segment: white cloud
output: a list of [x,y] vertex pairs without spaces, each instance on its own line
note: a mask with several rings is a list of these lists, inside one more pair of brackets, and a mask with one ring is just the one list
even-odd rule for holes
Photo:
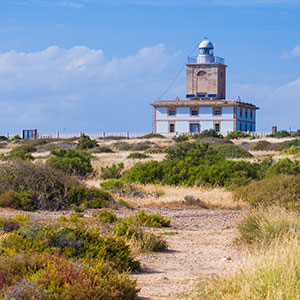
[[297,56],[300,56],[300,44],[299,44],[295,46],[292,50],[284,52],[283,56],[281,57],[286,58]]
[[[62,49],[55,45],[39,52],[25,53],[13,51],[0,54],[0,132],[3,127],[12,128],[12,124],[18,127],[23,126],[29,126],[33,123],[44,128],[59,126],[67,121],[70,127],[75,127],[79,124],[78,115],[82,115],[83,126],[92,126],[96,124],[109,127],[111,122],[116,122],[105,110],[111,111],[117,107],[113,116],[121,116],[117,122],[119,126],[123,115],[124,121],[130,117],[125,112],[131,107],[136,107],[136,111],[152,111],[149,105],[165,85],[160,79],[163,73],[170,66],[170,62],[175,58],[176,54],[170,55],[163,44],[151,47],[146,47],[127,57],[118,57],[107,59],[102,50],[90,49],[84,46],[76,46],[70,49]],[[89,114],[96,114],[100,120],[90,119]],[[62,119],[56,123],[58,116]],[[144,119],[142,115],[136,119]],[[151,127],[151,120],[147,127]]]

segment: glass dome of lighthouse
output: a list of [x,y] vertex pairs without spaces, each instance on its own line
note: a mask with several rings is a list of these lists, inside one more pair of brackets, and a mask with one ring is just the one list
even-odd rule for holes
[[211,63],[215,62],[214,53],[214,47],[211,41],[210,42],[207,38],[203,38],[205,39],[199,44],[199,54],[197,58],[197,63]]

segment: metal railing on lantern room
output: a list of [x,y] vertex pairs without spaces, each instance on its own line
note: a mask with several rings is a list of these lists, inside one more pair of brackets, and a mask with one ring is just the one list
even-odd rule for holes
[[[221,57],[215,56],[213,57],[213,61],[211,62],[216,63],[225,64],[225,59]],[[197,56],[189,56],[191,57],[187,57],[187,63],[195,63],[196,65],[197,61]]]

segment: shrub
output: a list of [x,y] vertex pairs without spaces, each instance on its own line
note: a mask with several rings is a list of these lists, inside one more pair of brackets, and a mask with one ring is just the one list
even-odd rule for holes
[[3,260],[0,266],[0,270],[3,280],[3,287],[0,293],[1,298],[6,299],[68,299],[66,300],[77,299],[87,300],[106,299],[110,300],[117,299],[135,299],[137,292],[136,283],[128,280],[127,274],[120,274],[101,262],[80,264],[70,261],[63,257],[56,255],[42,254],[44,255],[31,256],[22,254],[17,256],[8,257]]
[[300,194],[300,176],[284,175],[280,175],[274,177],[268,178],[258,181],[254,181],[246,186],[238,188],[234,193],[234,197],[236,200],[240,200],[244,201],[248,203],[253,207],[262,207],[277,206],[282,207],[288,209],[293,209],[300,210],[300,204],[299,200]]
[[295,155],[300,153],[300,146],[292,146],[288,148],[281,152],[280,155]]
[[122,199],[121,198],[118,202],[118,204],[128,209],[133,209],[133,206],[131,205],[126,201]]
[[232,139],[245,138],[249,138],[250,136],[251,135],[240,131],[233,131],[229,133],[226,136],[227,139]]
[[139,139],[145,139],[158,138],[162,138],[160,139],[164,138],[162,139],[166,138],[166,137],[160,134],[154,133],[150,133],[148,134],[147,134],[141,137],[136,138]]
[[205,130],[198,134],[194,134],[193,133],[192,138],[206,138],[210,137],[219,138],[223,138],[223,136],[219,133],[217,132],[213,129],[208,129],[210,130]]
[[188,135],[184,134],[180,134],[179,136],[175,136],[173,139],[176,143],[180,143],[186,141],[190,140],[189,139]]
[[280,131],[279,131],[276,133],[267,135],[267,137],[281,138],[290,137],[291,135],[288,131],[284,130]]
[[300,173],[300,165],[298,161],[293,161],[287,158],[283,159],[282,159],[275,163],[271,165],[267,171],[267,175],[270,176],[272,176],[282,174],[292,174],[296,175]]
[[284,300],[295,300],[300,298],[300,279],[298,275],[300,266],[300,243],[298,238],[282,238],[284,239],[274,241],[267,250],[263,250],[250,258],[247,262],[242,265],[234,272],[230,272],[221,276],[217,276],[206,281],[201,281],[198,293],[198,299],[205,299],[209,300],[220,299],[233,299],[237,300],[254,299],[264,299],[269,300],[273,299]]
[[85,150],[93,148],[97,146],[97,142],[96,140],[92,140],[89,136],[83,134],[78,141],[77,148],[83,150]]
[[136,152],[138,153],[132,153],[126,157],[129,159],[146,159],[150,157],[150,156],[143,153],[142,153]]
[[34,146],[28,145],[23,145],[18,147],[17,147],[12,150],[9,155],[8,158],[15,159],[29,160],[33,160],[31,153],[36,152],[36,148]]
[[227,158],[251,158],[254,156],[246,150],[236,145],[232,144],[214,144],[210,146],[218,152],[218,153]]
[[149,227],[170,227],[171,219],[167,219],[162,216],[158,213],[152,214],[148,214],[143,210],[141,210],[133,219],[133,223],[140,225],[143,225]]
[[284,143],[283,144],[285,149],[287,149],[294,146],[297,147],[299,147],[300,145],[300,139],[293,139],[295,140],[288,141]]
[[96,215],[95,216],[97,219],[103,222],[109,223],[113,223],[117,221],[118,220],[117,216],[113,213],[109,211],[105,210],[103,211],[102,211]]
[[15,215],[14,218],[0,218],[0,231],[6,232],[11,232],[19,230],[22,227],[30,222],[30,218],[29,215],[23,216],[19,215]]
[[69,258],[86,259],[96,259],[100,261],[103,260],[109,262],[112,267],[120,271],[135,270],[139,268],[139,263],[135,261],[131,256],[130,249],[121,238],[107,237],[101,237],[99,233],[93,232],[89,232],[83,228],[72,228],[67,226],[59,227],[61,226],[52,227],[54,226],[38,225],[40,226],[25,228],[8,234],[6,238],[1,241],[1,246],[5,249],[9,249],[18,253],[24,252],[29,254],[42,253],[47,253],[64,255]]
[[291,234],[300,237],[300,221],[298,213],[287,211],[282,208],[275,207],[270,209],[260,210],[253,210],[249,212],[239,221],[238,226],[239,232],[240,234],[239,241],[250,244],[255,243],[259,244],[261,246],[266,246],[270,244],[273,240],[277,238],[281,238],[285,235]]
[[0,141],[7,141],[9,139],[5,136],[0,136]]
[[261,174],[261,166],[256,163],[251,163],[243,161],[228,161],[214,149],[206,144],[200,145],[197,143],[181,143],[172,148],[168,149],[166,158],[163,162],[152,161],[144,163],[137,163],[129,170],[124,173],[124,178],[129,181],[136,181],[145,184],[153,183],[154,184],[159,183],[171,185],[203,185],[207,184],[212,185],[229,186],[237,176],[242,176],[247,179],[253,179],[260,178]]
[[124,189],[126,184],[125,184],[124,180],[120,179],[110,179],[100,183],[101,188],[106,191],[116,191]]
[[51,152],[53,156],[48,160],[51,166],[59,170],[61,170],[67,173],[72,174],[83,176],[92,172],[93,170],[91,163],[91,157],[87,154],[83,153],[83,152],[72,149],[61,149],[59,150],[55,150]]
[[[77,179],[58,170],[54,169],[50,166],[46,164],[34,164],[30,162],[22,161],[14,161],[1,164],[0,181],[0,194],[4,194],[6,193],[5,197],[2,195],[1,200],[6,206],[17,207],[22,203],[22,205],[33,205],[35,209],[59,210],[69,207],[70,204],[67,196],[73,186],[79,186]],[[23,202],[19,199],[23,197]]]
[[96,153],[114,153],[114,151],[110,148],[107,146],[100,146],[96,148],[95,148],[93,152]]
[[124,168],[124,164],[122,163],[118,163],[120,164],[112,164],[112,166],[102,167],[101,168],[101,177],[104,179],[117,179],[121,177]]
[[72,187],[67,195],[67,199],[69,204],[73,204],[77,206],[81,206],[83,204],[85,208],[101,208],[106,207],[108,206],[108,202],[111,198],[110,194],[107,192],[94,188],[88,188],[85,186],[80,186],[76,187]]
[[12,141],[16,141],[21,140],[21,138],[18,134],[14,136],[11,140]]
[[250,145],[249,149],[253,151],[280,151],[283,149],[284,145],[284,143],[272,143],[262,140],[264,141],[259,141],[255,143],[250,144]]

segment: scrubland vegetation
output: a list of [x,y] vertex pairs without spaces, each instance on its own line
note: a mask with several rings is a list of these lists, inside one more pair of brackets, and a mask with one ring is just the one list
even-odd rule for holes
[[[231,208],[247,208],[237,227],[239,233],[234,243],[249,253],[249,259],[241,268],[212,279],[200,281],[197,294],[198,299],[299,299],[300,233],[300,169],[299,156],[300,139],[277,142],[258,140],[245,134],[234,132],[224,138],[212,130],[193,136],[180,136],[170,140],[157,135],[149,135],[137,140],[95,141],[84,135],[80,139],[23,141],[16,137],[12,142],[0,137],[1,158],[0,165],[0,207],[11,209],[30,211],[46,210],[51,211],[72,210],[76,212],[69,217],[63,217],[44,223],[32,220],[28,217],[0,218],[0,299],[134,299],[138,293],[137,283],[129,279],[129,272],[140,270],[140,263],[137,257],[140,253],[165,250],[168,246],[166,240],[154,232],[154,228],[170,228],[172,221],[157,213],[147,214],[142,208],[137,212],[132,210],[132,203],[137,203],[147,196],[157,202],[167,197],[168,190],[175,194],[182,206],[202,209]],[[230,207],[198,197],[193,191],[206,189],[230,194],[235,204]],[[278,154],[260,159],[255,154],[262,151]],[[104,155],[117,158],[110,163],[100,164]],[[120,217],[116,211],[121,207],[126,210],[128,215]],[[82,215],[87,209],[95,209],[88,219]],[[288,132],[279,132],[275,137],[292,137]],[[175,192],[175,188],[186,193],[189,188],[190,194],[181,194],[181,199]],[[88,180],[94,180],[97,187],[87,187]],[[99,169],[92,166],[99,162]],[[172,205],[166,201],[163,206]],[[138,199],[130,202],[130,198]]]

